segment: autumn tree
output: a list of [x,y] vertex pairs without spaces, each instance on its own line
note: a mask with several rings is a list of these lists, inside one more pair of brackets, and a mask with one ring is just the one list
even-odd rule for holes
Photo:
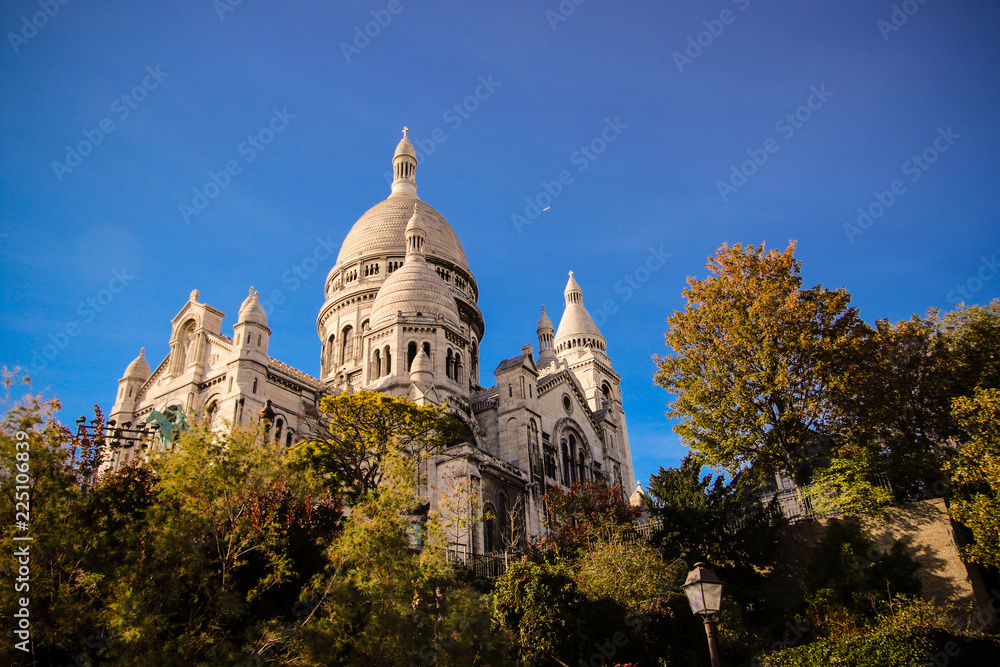
[[659,367],[655,381],[674,395],[668,415],[681,421],[674,428],[686,444],[701,455],[705,464],[736,474],[747,469],[761,477],[784,468],[803,482],[818,445],[839,428],[831,391],[846,379],[856,338],[865,328],[845,289],[803,288],[799,261],[794,258],[794,241],[783,251],[765,250],[764,246],[723,245],[706,265],[712,275],[702,280],[690,277],[684,292],[686,308],[669,316],[666,342],[673,354],[654,358]]
[[327,477],[330,486],[341,491],[350,504],[377,490],[384,474],[384,461],[393,451],[418,456],[435,451],[462,438],[464,425],[445,408],[429,405],[419,406],[410,401],[371,391],[360,392],[324,398],[320,404],[325,421],[316,437],[296,445],[291,452],[292,461],[310,468]]
[[1000,389],[980,389],[971,397],[956,399],[954,407],[955,417],[969,435],[969,439],[958,446],[958,456],[948,464],[957,489],[950,506],[950,513],[954,519],[966,525],[973,533],[973,543],[963,549],[963,555],[971,561],[1000,570]]
[[641,509],[628,505],[619,486],[609,486],[602,482],[575,482],[567,491],[557,487],[548,488],[542,499],[546,510],[545,524],[552,533],[550,544],[556,551],[563,551],[570,555],[590,541],[602,537],[606,538],[625,529],[631,529],[635,520],[641,515]]
[[327,548],[328,569],[314,578],[303,597],[310,600],[310,612],[285,631],[287,638],[273,657],[283,664],[392,665],[444,665],[456,667],[505,664],[509,647],[505,632],[491,627],[488,597],[462,582],[454,565],[445,560],[443,528],[431,518],[424,527],[425,541],[422,549],[414,549],[410,511],[417,501],[415,481],[416,461],[398,452],[390,452],[383,461],[383,483],[380,494],[367,494],[354,506],[341,535]]

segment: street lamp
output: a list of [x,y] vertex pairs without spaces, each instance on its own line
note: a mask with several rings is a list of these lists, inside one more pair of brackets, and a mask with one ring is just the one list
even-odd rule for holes
[[270,426],[276,414],[272,407],[271,400],[267,399],[264,406],[259,413],[260,422],[264,426],[265,440],[266,442],[269,432]]
[[712,570],[708,569],[706,564],[700,562],[695,564],[695,569],[691,571],[682,587],[687,597],[693,613],[702,616],[708,641],[712,667],[720,667],[718,654],[717,637],[714,622],[711,617],[721,609],[722,583]]

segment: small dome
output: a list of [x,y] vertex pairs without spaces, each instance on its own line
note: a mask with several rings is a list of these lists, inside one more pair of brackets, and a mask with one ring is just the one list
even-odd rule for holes
[[635,507],[640,507],[642,504],[642,498],[646,495],[645,491],[641,488],[641,483],[637,481],[636,488],[630,496],[629,501],[630,506]]
[[411,376],[416,376],[419,374],[428,374],[433,375],[433,369],[430,359],[425,351],[421,350],[416,356],[411,367],[410,372]]
[[552,320],[547,316],[545,307],[543,304],[542,309],[542,313],[538,323],[537,330],[539,332],[550,331],[554,331],[554,326]]
[[238,323],[251,322],[261,324],[267,327],[267,318],[266,313],[259,300],[259,293],[251,286],[249,294],[240,307],[238,318]]
[[558,352],[561,344],[566,343],[577,346],[573,341],[580,341],[579,347],[596,347],[602,350],[606,344],[603,335],[583,304],[582,291],[571,270],[565,292],[566,306],[554,339],[554,346]]
[[443,316],[444,320],[457,327],[460,323],[457,304],[450,290],[439,275],[426,263],[423,252],[424,231],[420,218],[424,215],[415,208],[406,227],[407,246],[408,250],[403,266],[396,270],[381,286],[372,305],[371,324],[375,326],[402,311],[408,315]]
[[138,379],[144,381],[149,378],[151,373],[149,365],[144,355],[145,351],[144,346],[140,352],[139,356],[129,364],[122,378],[131,379]]
[[394,153],[393,159],[402,156],[409,156],[416,160],[416,152],[414,146],[407,137],[404,131],[404,135],[397,146]]

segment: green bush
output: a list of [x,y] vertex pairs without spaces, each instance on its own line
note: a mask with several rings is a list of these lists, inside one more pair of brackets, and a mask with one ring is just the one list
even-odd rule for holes
[[926,667],[931,664],[937,667],[977,667],[1000,664],[1000,638],[972,635],[962,635],[938,629],[931,630],[895,629],[838,640],[822,640],[802,647],[789,649],[765,656],[758,663],[763,667],[827,667],[840,664],[845,667]]

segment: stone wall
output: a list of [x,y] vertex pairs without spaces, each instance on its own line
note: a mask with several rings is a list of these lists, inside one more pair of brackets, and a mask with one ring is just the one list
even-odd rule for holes
[[[916,575],[922,585],[921,597],[952,609],[957,620],[967,620],[971,611],[973,617],[990,618],[990,625],[983,629],[996,629],[996,616],[989,611],[991,604],[995,610],[1000,604],[1000,591],[989,591],[976,567],[966,565],[960,558],[958,540],[944,501],[940,498],[913,503],[890,509],[886,516],[879,520],[867,519],[862,522],[862,529],[875,543],[880,553],[888,551],[899,540],[920,567]],[[832,523],[843,519],[832,518],[798,523],[786,528],[781,539],[779,566],[770,576],[776,590],[798,590],[798,573],[809,566],[814,549]]]

